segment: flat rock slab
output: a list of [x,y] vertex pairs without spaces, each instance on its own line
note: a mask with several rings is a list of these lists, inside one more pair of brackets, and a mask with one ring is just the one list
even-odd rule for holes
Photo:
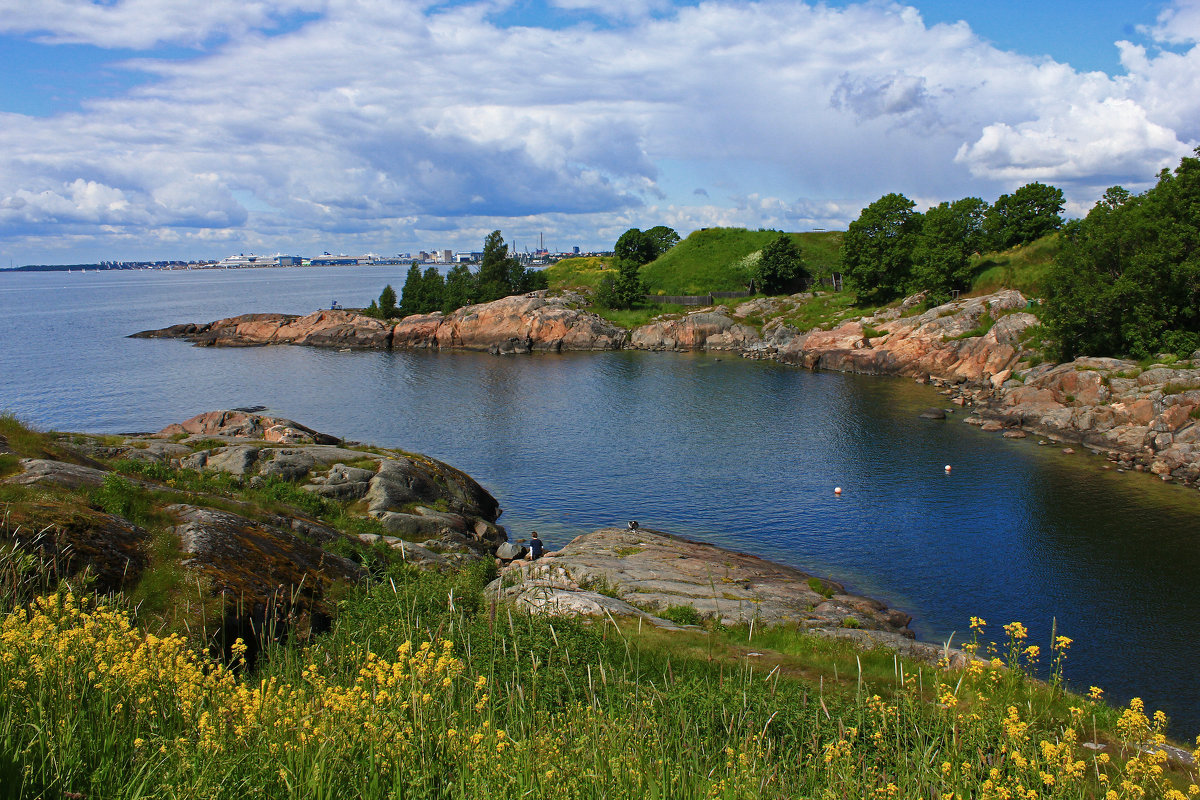
[[[913,638],[907,627],[910,617],[869,598],[844,593],[842,585],[815,577],[796,569],[658,531],[608,528],[580,536],[563,548],[535,562],[515,562],[490,588],[499,595],[536,610],[547,607],[575,609],[575,613],[599,613],[607,608],[590,597],[571,602],[565,594],[604,594],[643,612],[660,613],[673,606],[691,606],[705,616],[720,620],[723,624],[755,623],[768,625],[790,623],[813,629],[843,628],[881,631]],[[597,604],[595,612],[585,610]]]

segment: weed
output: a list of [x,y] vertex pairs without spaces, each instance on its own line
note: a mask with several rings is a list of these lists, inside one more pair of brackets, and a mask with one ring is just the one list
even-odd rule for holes
[[835,588],[819,578],[810,576],[807,580],[808,587],[813,591],[827,599],[832,598],[835,593]]
[[693,606],[685,604],[678,605],[670,605],[664,611],[657,612],[657,616],[682,625],[700,625],[702,621],[702,616]]
[[638,546],[626,546],[617,548],[614,551],[617,556],[622,558],[643,552],[646,548]]

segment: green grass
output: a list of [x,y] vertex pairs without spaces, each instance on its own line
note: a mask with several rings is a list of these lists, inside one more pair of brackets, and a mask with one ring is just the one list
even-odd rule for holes
[[819,578],[815,577],[811,577],[807,579],[807,584],[811,590],[821,595],[827,599],[833,597],[835,593],[834,588]]
[[544,269],[551,290],[557,290],[586,288],[595,289],[605,275],[615,275],[615,271],[610,268],[607,262],[612,259],[604,259],[597,257],[578,257],[564,259]]
[[794,311],[783,316],[784,321],[803,332],[818,328],[829,329],[846,320],[868,315],[874,311],[874,307],[854,305],[854,295],[848,291],[838,293],[825,293],[804,302]]
[[994,325],[996,320],[991,314],[986,312],[980,316],[977,327],[947,339],[950,341],[955,341],[982,336],[987,334]]
[[1060,248],[1060,237],[1056,232],[1027,245],[1019,246],[1003,252],[983,254],[975,257],[972,265],[976,275],[970,291],[971,295],[981,295],[1008,288],[1017,289],[1027,296],[1043,296],[1046,282],[1052,263]]
[[[776,231],[754,231],[738,228],[712,228],[694,232],[658,259],[642,267],[641,274],[651,294],[680,295],[694,295],[717,291],[740,291],[745,289],[750,276],[741,263],[744,258],[765,247],[779,235]],[[842,234],[838,232],[791,233],[810,269],[816,275],[825,275],[836,267]]]
[[631,330],[646,324],[656,317],[664,315],[680,315],[689,310],[696,310],[685,306],[669,304],[646,304],[632,309],[609,309],[599,306],[592,307],[590,310],[617,326]]

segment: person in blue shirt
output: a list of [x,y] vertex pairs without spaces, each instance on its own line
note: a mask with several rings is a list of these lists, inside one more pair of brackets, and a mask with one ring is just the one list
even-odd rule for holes
[[535,560],[539,559],[543,554],[543,543],[539,538],[537,532],[533,531],[531,534],[530,548],[532,559]]

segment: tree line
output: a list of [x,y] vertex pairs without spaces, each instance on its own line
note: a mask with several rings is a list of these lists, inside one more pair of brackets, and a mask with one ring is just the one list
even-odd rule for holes
[[1080,355],[1131,355],[1140,359],[1166,351],[1186,358],[1200,347],[1200,147],[1192,157],[1184,157],[1175,171],[1161,170],[1156,185],[1137,196],[1119,186],[1111,187],[1084,219],[1071,221],[1063,228],[1061,249],[1052,267],[1046,291],[1046,325],[1058,343],[1060,359],[1071,359]]
[[390,285],[386,286],[378,300],[371,303],[365,313],[384,319],[440,311],[448,313],[468,305],[488,302],[512,295],[549,288],[544,271],[525,267],[516,257],[510,255],[500,231],[496,229],[486,237],[479,271],[473,273],[466,264],[455,264],[444,277],[436,267],[430,265],[422,272],[418,261],[413,261],[407,274],[398,305],[396,293]]
[[970,258],[977,253],[1007,249],[1033,241],[1062,227],[1063,190],[1035,181],[1001,197],[991,205],[976,196],[939,204],[923,213],[915,212],[915,203],[903,195],[891,192],[868,206],[849,227],[842,241],[841,268],[848,287],[855,291],[861,303],[884,303],[908,293],[926,291],[936,299],[948,299],[953,291],[969,290],[973,276]]

